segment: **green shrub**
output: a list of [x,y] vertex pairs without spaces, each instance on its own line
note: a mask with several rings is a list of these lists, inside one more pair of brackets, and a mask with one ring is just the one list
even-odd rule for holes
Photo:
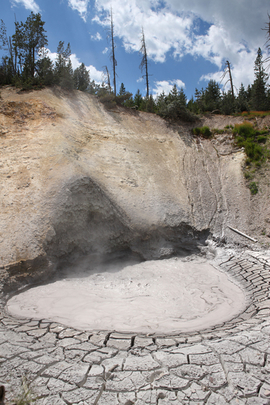
[[221,129],[216,128],[212,129],[212,132],[215,134],[223,134],[225,131],[225,129]]
[[256,183],[255,182],[251,182],[249,186],[249,188],[251,192],[252,195],[254,195],[258,193],[258,187]]
[[201,134],[201,130],[200,132],[201,128],[197,127],[196,127],[192,129],[194,130],[192,131],[194,135],[200,136],[199,135]]
[[193,134],[198,136],[200,135],[204,137],[205,138],[210,138],[212,134],[208,126],[204,126],[202,127],[197,127],[193,129]]
[[262,129],[264,130],[256,131],[257,136],[258,135],[264,135],[269,134],[269,130],[266,128]]
[[234,134],[237,135],[235,139],[237,146],[244,147],[247,158],[246,164],[251,164],[253,161],[258,168],[261,164],[268,155],[266,147],[262,146],[261,143],[266,143],[268,137],[264,135],[269,132],[265,129],[261,131],[255,130],[253,126],[250,122],[245,122],[241,124],[236,124],[233,131]]
[[245,122],[241,124],[236,124],[234,128],[233,132],[236,136],[237,133],[240,137],[242,137],[246,139],[254,136],[255,135],[255,131],[252,124],[249,122]]
[[102,102],[106,108],[110,109],[115,107],[116,105],[115,97],[114,94],[110,93],[107,93],[99,97],[100,102]]
[[195,122],[196,118],[193,113],[188,110],[179,100],[174,100],[168,104],[164,103],[162,107],[159,110],[158,114],[162,117],[168,120],[175,121]]
[[267,136],[261,135],[260,134],[257,138],[257,141],[260,143],[266,143],[267,139]]
[[245,151],[248,157],[253,161],[259,161],[263,156],[263,150],[262,146],[258,144],[251,141],[245,141],[244,143]]
[[116,104],[121,105],[132,98],[132,93],[128,92],[125,93],[120,95],[118,95],[115,97],[114,97]]

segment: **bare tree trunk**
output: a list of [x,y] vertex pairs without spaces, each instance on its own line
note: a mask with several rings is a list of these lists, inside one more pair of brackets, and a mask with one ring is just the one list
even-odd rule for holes
[[109,89],[110,93],[111,91],[110,76],[109,71],[107,66],[103,67],[105,68],[106,77],[107,81],[107,85]]
[[235,100],[234,91],[232,78],[230,65],[229,61],[226,61],[227,67],[228,67],[229,77],[230,82],[231,86],[231,90],[233,98],[233,100]]
[[146,83],[146,87],[147,91],[146,96],[148,99],[149,95],[149,83],[148,66],[148,62],[146,45],[145,40],[144,31],[142,27],[142,30],[141,47],[140,51],[142,54],[142,60],[140,66],[141,71],[143,71],[145,68],[145,75],[142,76],[145,77]]
[[[269,55],[270,51],[270,16],[268,13],[268,23],[267,21],[266,26],[263,30],[267,31],[266,32],[266,38],[267,36],[266,45],[268,52]],[[270,61],[270,56],[269,56],[263,61],[269,63]],[[267,67],[269,68],[269,64]]]
[[116,70],[117,62],[115,58],[115,51],[114,34],[114,30],[113,17],[112,8],[111,10],[111,27],[110,31],[111,45],[112,50],[111,53],[111,58],[113,66],[113,76],[114,92],[115,97],[116,95]]
[[230,62],[227,60],[225,64],[225,70],[222,76],[221,81],[225,78],[226,74],[229,73],[229,78],[226,82],[224,86],[229,82],[227,81],[230,81],[232,97],[233,97],[233,102],[235,99],[234,92],[234,88],[233,83],[231,71]]

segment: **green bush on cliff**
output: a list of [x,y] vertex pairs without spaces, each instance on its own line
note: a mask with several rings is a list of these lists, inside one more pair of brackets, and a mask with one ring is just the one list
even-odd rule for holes
[[193,134],[199,136],[203,136],[205,138],[209,138],[213,135],[212,134],[209,127],[208,126],[205,126],[201,127],[197,127],[193,129]]
[[246,121],[241,124],[236,124],[233,130],[234,135],[236,135],[235,141],[238,147],[243,147],[248,158],[249,163],[253,163],[258,164],[264,161],[268,154],[266,147],[260,145],[267,142],[267,137],[265,134],[269,132],[265,130],[260,131],[255,129],[252,123]]

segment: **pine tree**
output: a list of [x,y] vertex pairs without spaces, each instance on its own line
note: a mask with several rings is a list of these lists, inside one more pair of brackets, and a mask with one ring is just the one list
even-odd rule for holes
[[74,85],[73,78],[73,73],[72,66],[70,58],[71,52],[70,44],[69,42],[65,50],[64,47],[64,41],[59,41],[59,43],[57,49],[57,58],[55,64],[54,74],[55,78],[55,83],[60,85],[62,87],[68,89],[72,89]]
[[267,86],[266,84],[268,79],[268,75],[267,75],[263,66],[263,61],[261,48],[258,48],[257,56],[256,58],[254,67],[255,79],[254,83],[252,87],[252,109],[257,110],[261,110],[263,111],[268,109],[267,94]]
[[79,67],[75,69],[73,76],[74,84],[75,89],[82,91],[86,91],[90,83],[90,78],[89,73],[84,64],[83,62]]
[[119,92],[119,96],[122,96],[126,94],[126,90],[124,85],[122,82],[120,88]]
[[138,89],[134,97],[134,106],[137,106],[138,109],[140,109],[142,105],[143,101],[143,99],[139,89]]
[[154,99],[151,93],[150,96],[147,98],[146,103],[146,111],[151,113],[155,113],[156,111],[156,104]]
[[184,107],[186,107],[187,102],[187,98],[184,92],[183,88],[181,88],[178,94],[178,96],[179,104]]
[[159,94],[156,101],[156,106],[158,111],[162,110],[166,104],[166,96],[164,91],[163,89],[162,93]]
[[220,106],[220,110],[222,114],[226,115],[233,114],[235,111],[235,99],[234,95],[230,90],[226,93],[227,92],[223,92],[221,99]]
[[39,58],[37,62],[36,63],[36,70],[39,80],[42,85],[50,85],[52,84],[54,79],[53,68],[53,64],[52,60],[48,57],[48,50],[45,48],[41,48],[39,51]]
[[248,96],[247,92],[245,89],[243,83],[241,83],[241,85],[239,89],[238,96],[236,100],[236,110],[239,112],[249,111]]
[[41,16],[39,13],[35,14],[32,11],[25,23],[20,23],[16,22],[15,25],[16,30],[13,36],[13,47],[15,51],[15,58],[14,69],[16,72],[17,56],[18,56],[23,69],[24,76],[27,78],[29,77],[34,78],[36,71],[37,56],[39,49],[44,47],[48,44],[47,37],[45,34],[44,24],[46,23],[41,20]]
[[210,80],[207,87],[204,92],[203,97],[203,107],[205,111],[211,111],[218,110],[220,107],[220,103],[221,99],[220,90],[219,84],[215,81],[214,80]]
[[172,89],[169,93],[168,97],[167,98],[167,103],[169,103],[178,99],[178,92],[176,84],[175,83]]

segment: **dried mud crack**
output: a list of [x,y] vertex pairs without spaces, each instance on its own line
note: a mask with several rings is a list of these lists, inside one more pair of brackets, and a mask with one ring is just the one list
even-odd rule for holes
[[35,320],[11,317],[7,315],[3,306],[1,313],[0,340],[1,368],[0,381],[6,385],[8,401],[12,400],[20,388],[22,375],[26,375],[37,404],[154,404],[221,404],[226,403],[249,404],[268,404],[270,397],[270,366],[269,362],[270,310],[269,286],[270,280],[270,255],[248,251],[237,254],[224,250],[212,262],[234,277],[247,293],[249,304],[245,310],[235,318],[207,329],[193,332],[163,335],[157,334],[118,333],[112,330],[106,331],[77,330],[46,319]]

